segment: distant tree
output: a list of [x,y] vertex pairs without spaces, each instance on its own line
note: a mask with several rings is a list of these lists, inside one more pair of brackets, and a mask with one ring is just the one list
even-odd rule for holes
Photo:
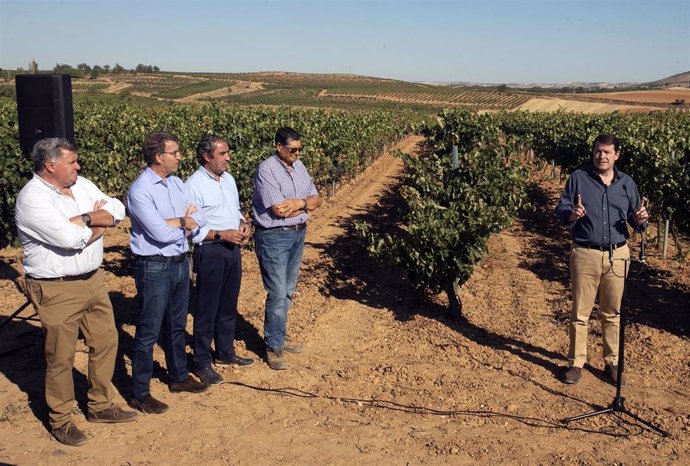
[[154,65],[153,68],[153,72],[160,72],[160,68],[159,67]]
[[117,62],[113,68],[113,73],[119,74],[125,72],[126,70],[125,68],[118,63]]
[[109,73],[111,69],[110,65],[107,64],[103,66],[104,73],[107,74]]
[[135,68],[134,71],[138,73],[142,73],[146,71],[146,65],[142,64],[138,64]]
[[93,67],[90,73],[90,79],[94,80],[97,79],[98,75],[101,73],[102,69],[101,67],[97,65]]
[[29,67],[28,69],[29,73],[33,74],[37,74],[38,70],[38,65],[36,61],[32,58],[31,62],[29,63]]
[[77,64],[77,69],[82,72],[82,73],[87,74],[91,73],[92,68],[87,64],[86,63],[82,63],[78,65]]

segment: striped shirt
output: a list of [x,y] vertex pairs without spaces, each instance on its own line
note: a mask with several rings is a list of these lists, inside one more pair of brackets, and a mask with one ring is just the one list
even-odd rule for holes
[[271,209],[271,207],[287,199],[305,199],[309,196],[317,195],[318,193],[304,164],[298,159],[289,168],[274,151],[274,154],[259,165],[254,176],[254,187],[252,200],[254,221],[260,226],[266,228],[295,225],[307,222],[309,215],[305,213],[289,218],[284,218],[276,216]]

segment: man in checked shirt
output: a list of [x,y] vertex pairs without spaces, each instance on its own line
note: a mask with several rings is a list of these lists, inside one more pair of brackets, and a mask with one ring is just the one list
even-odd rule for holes
[[588,321],[598,293],[602,323],[603,353],[606,375],[613,384],[617,384],[620,310],[624,286],[625,260],[629,260],[630,254],[626,241],[629,236],[626,222],[639,231],[644,231],[649,216],[632,178],[615,168],[615,162],[620,158],[620,143],[614,135],[602,134],[595,139],[592,149],[592,166],[586,169],[574,171],[568,181],[556,209],[556,215],[561,224],[570,228],[573,241],[570,256],[570,267],[573,303],[570,319],[569,367],[562,373],[562,382],[573,384],[579,381],[587,356]]
[[275,370],[285,370],[288,366],[283,353],[301,353],[304,348],[303,344],[286,337],[287,314],[295,291],[303,252],[307,220],[310,212],[321,206],[322,200],[303,163],[297,157],[302,150],[301,135],[290,127],[279,128],[275,136],[275,152],[258,166],[254,179],[253,206],[256,252],[260,266],[263,283],[267,293],[265,308],[264,336],[268,366]]

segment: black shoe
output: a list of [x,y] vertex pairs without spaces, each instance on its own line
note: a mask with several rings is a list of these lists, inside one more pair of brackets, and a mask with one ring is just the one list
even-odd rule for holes
[[197,377],[206,385],[214,385],[223,383],[223,379],[212,367],[207,367],[200,370],[194,372]]
[[168,410],[168,405],[164,403],[153,398],[149,393],[143,397],[139,398],[133,398],[128,402],[129,406],[137,410],[147,414],[162,414]]
[[[604,372],[609,381],[614,385],[617,385],[618,379],[618,366],[614,364],[606,364]],[[626,382],[624,374],[621,374],[621,387],[626,387]]]
[[563,373],[562,378],[562,382],[569,384],[573,384],[577,383],[580,379],[582,374],[582,368],[571,366]]
[[232,365],[241,366],[241,367],[245,366],[249,366],[254,364],[254,359],[250,358],[244,358],[234,355],[229,361],[217,359],[214,359],[214,363],[216,366],[227,367]]
[[86,443],[87,438],[84,434],[72,421],[57,429],[52,429],[51,433],[60,443],[71,446],[80,446]]
[[138,413],[131,411],[126,411],[112,403],[111,407],[101,411],[95,412],[89,411],[87,418],[88,422],[101,423],[120,423],[133,421],[138,417]]
[[207,386],[203,383],[197,381],[188,375],[186,379],[182,381],[178,382],[171,382],[169,385],[169,390],[174,393],[181,392],[199,393],[207,391]]

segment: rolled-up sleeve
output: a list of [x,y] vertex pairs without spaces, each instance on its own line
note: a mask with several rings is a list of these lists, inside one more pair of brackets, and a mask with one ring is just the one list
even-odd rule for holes
[[21,193],[17,200],[15,216],[17,227],[20,234],[25,234],[48,245],[69,250],[80,250],[85,248],[92,236],[91,228],[71,222],[67,216],[54,206],[50,199],[46,198],[39,190],[29,190]]

